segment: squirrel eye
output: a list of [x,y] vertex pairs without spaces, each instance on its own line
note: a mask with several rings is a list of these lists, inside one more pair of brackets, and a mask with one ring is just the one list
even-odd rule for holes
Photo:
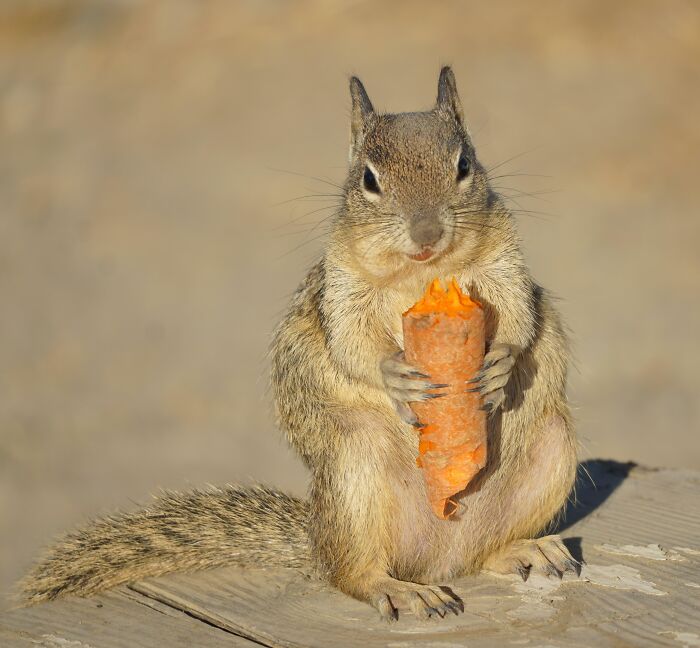
[[470,159],[465,155],[467,154],[462,153],[459,158],[457,168],[457,177],[458,181],[465,179],[469,174],[471,167],[471,163]]
[[366,166],[364,170],[363,179],[363,184],[365,189],[369,192],[379,194],[380,190],[377,180],[373,172]]

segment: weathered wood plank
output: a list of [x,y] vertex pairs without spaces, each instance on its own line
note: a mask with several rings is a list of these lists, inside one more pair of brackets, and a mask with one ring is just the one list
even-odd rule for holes
[[687,471],[655,471],[612,462],[589,462],[587,466],[597,486],[583,480],[577,492],[579,506],[571,508],[560,529],[573,553],[586,561],[580,579],[568,576],[563,580],[531,577],[525,584],[521,580],[483,576],[461,579],[452,586],[465,602],[465,615],[426,623],[407,616],[393,626],[380,622],[372,609],[294,571],[229,568],[205,573],[176,575],[134,584],[128,589],[87,600],[71,599],[12,612],[0,621],[0,646],[42,645],[62,648],[136,646],[268,646],[274,648],[322,647],[405,648],[420,646],[435,648],[509,646],[665,646],[700,645],[700,474]]
[[256,644],[218,628],[210,626],[180,611],[127,589],[118,589],[113,592],[87,599],[71,597],[66,599],[9,612],[0,619],[0,647],[5,648],[23,648],[27,646],[47,648],[152,648],[158,646],[173,648],[199,646],[215,648],[254,648]]
[[581,579],[566,578],[563,583],[534,578],[527,582],[484,576],[462,579],[452,585],[465,602],[466,614],[427,624],[407,616],[392,627],[378,621],[373,610],[315,581],[289,571],[243,570],[234,568],[201,574],[175,576],[134,584],[135,590],[226,629],[272,647],[328,647],[330,636],[334,646],[391,646],[401,648],[412,646],[503,646],[527,637],[530,645],[545,644],[567,646],[680,646],[677,637],[700,641],[700,589],[693,587],[700,582],[700,475],[690,472],[654,471],[613,463],[589,464],[598,487],[582,484],[579,490],[580,508],[569,512],[572,525],[561,529],[573,551],[586,560]]

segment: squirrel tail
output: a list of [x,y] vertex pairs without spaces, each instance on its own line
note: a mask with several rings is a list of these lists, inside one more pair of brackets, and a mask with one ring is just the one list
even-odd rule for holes
[[185,493],[165,492],[146,508],[130,513],[121,513],[97,519],[68,534],[58,541],[19,584],[19,596],[27,603],[37,603],[69,594],[86,596],[124,583],[177,571],[187,571],[232,565],[270,565],[300,568],[310,565],[307,530],[308,503],[275,490],[260,486],[250,487],[229,486]]

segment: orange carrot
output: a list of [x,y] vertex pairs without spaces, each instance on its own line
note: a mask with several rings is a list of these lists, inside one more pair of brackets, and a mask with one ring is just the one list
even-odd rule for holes
[[445,292],[439,280],[435,279],[422,299],[402,315],[406,361],[428,375],[434,383],[448,383],[447,395],[437,399],[412,403],[411,407],[423,426],[420,432],[418,466],[422,468],[428,496],[432,509],[439,518],[446,519],[455,513],[457,506],[452,497],[464,489],[486,463],[486,414],[481,408],[481,398],[478,392],[468,393],[467,381],[473,378],[483,365],[485,346],[484,315],[481,305],[462,293],[454,278]]

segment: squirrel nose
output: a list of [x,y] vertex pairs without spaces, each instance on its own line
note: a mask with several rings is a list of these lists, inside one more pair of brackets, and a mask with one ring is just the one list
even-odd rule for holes
[[409,228],[409,233],[411,238],[417,245],[424,246],[429,246],[433,245],[439,241],[443,235],[444,229],[440,221],[436,216],[418,215],[410,219]]

